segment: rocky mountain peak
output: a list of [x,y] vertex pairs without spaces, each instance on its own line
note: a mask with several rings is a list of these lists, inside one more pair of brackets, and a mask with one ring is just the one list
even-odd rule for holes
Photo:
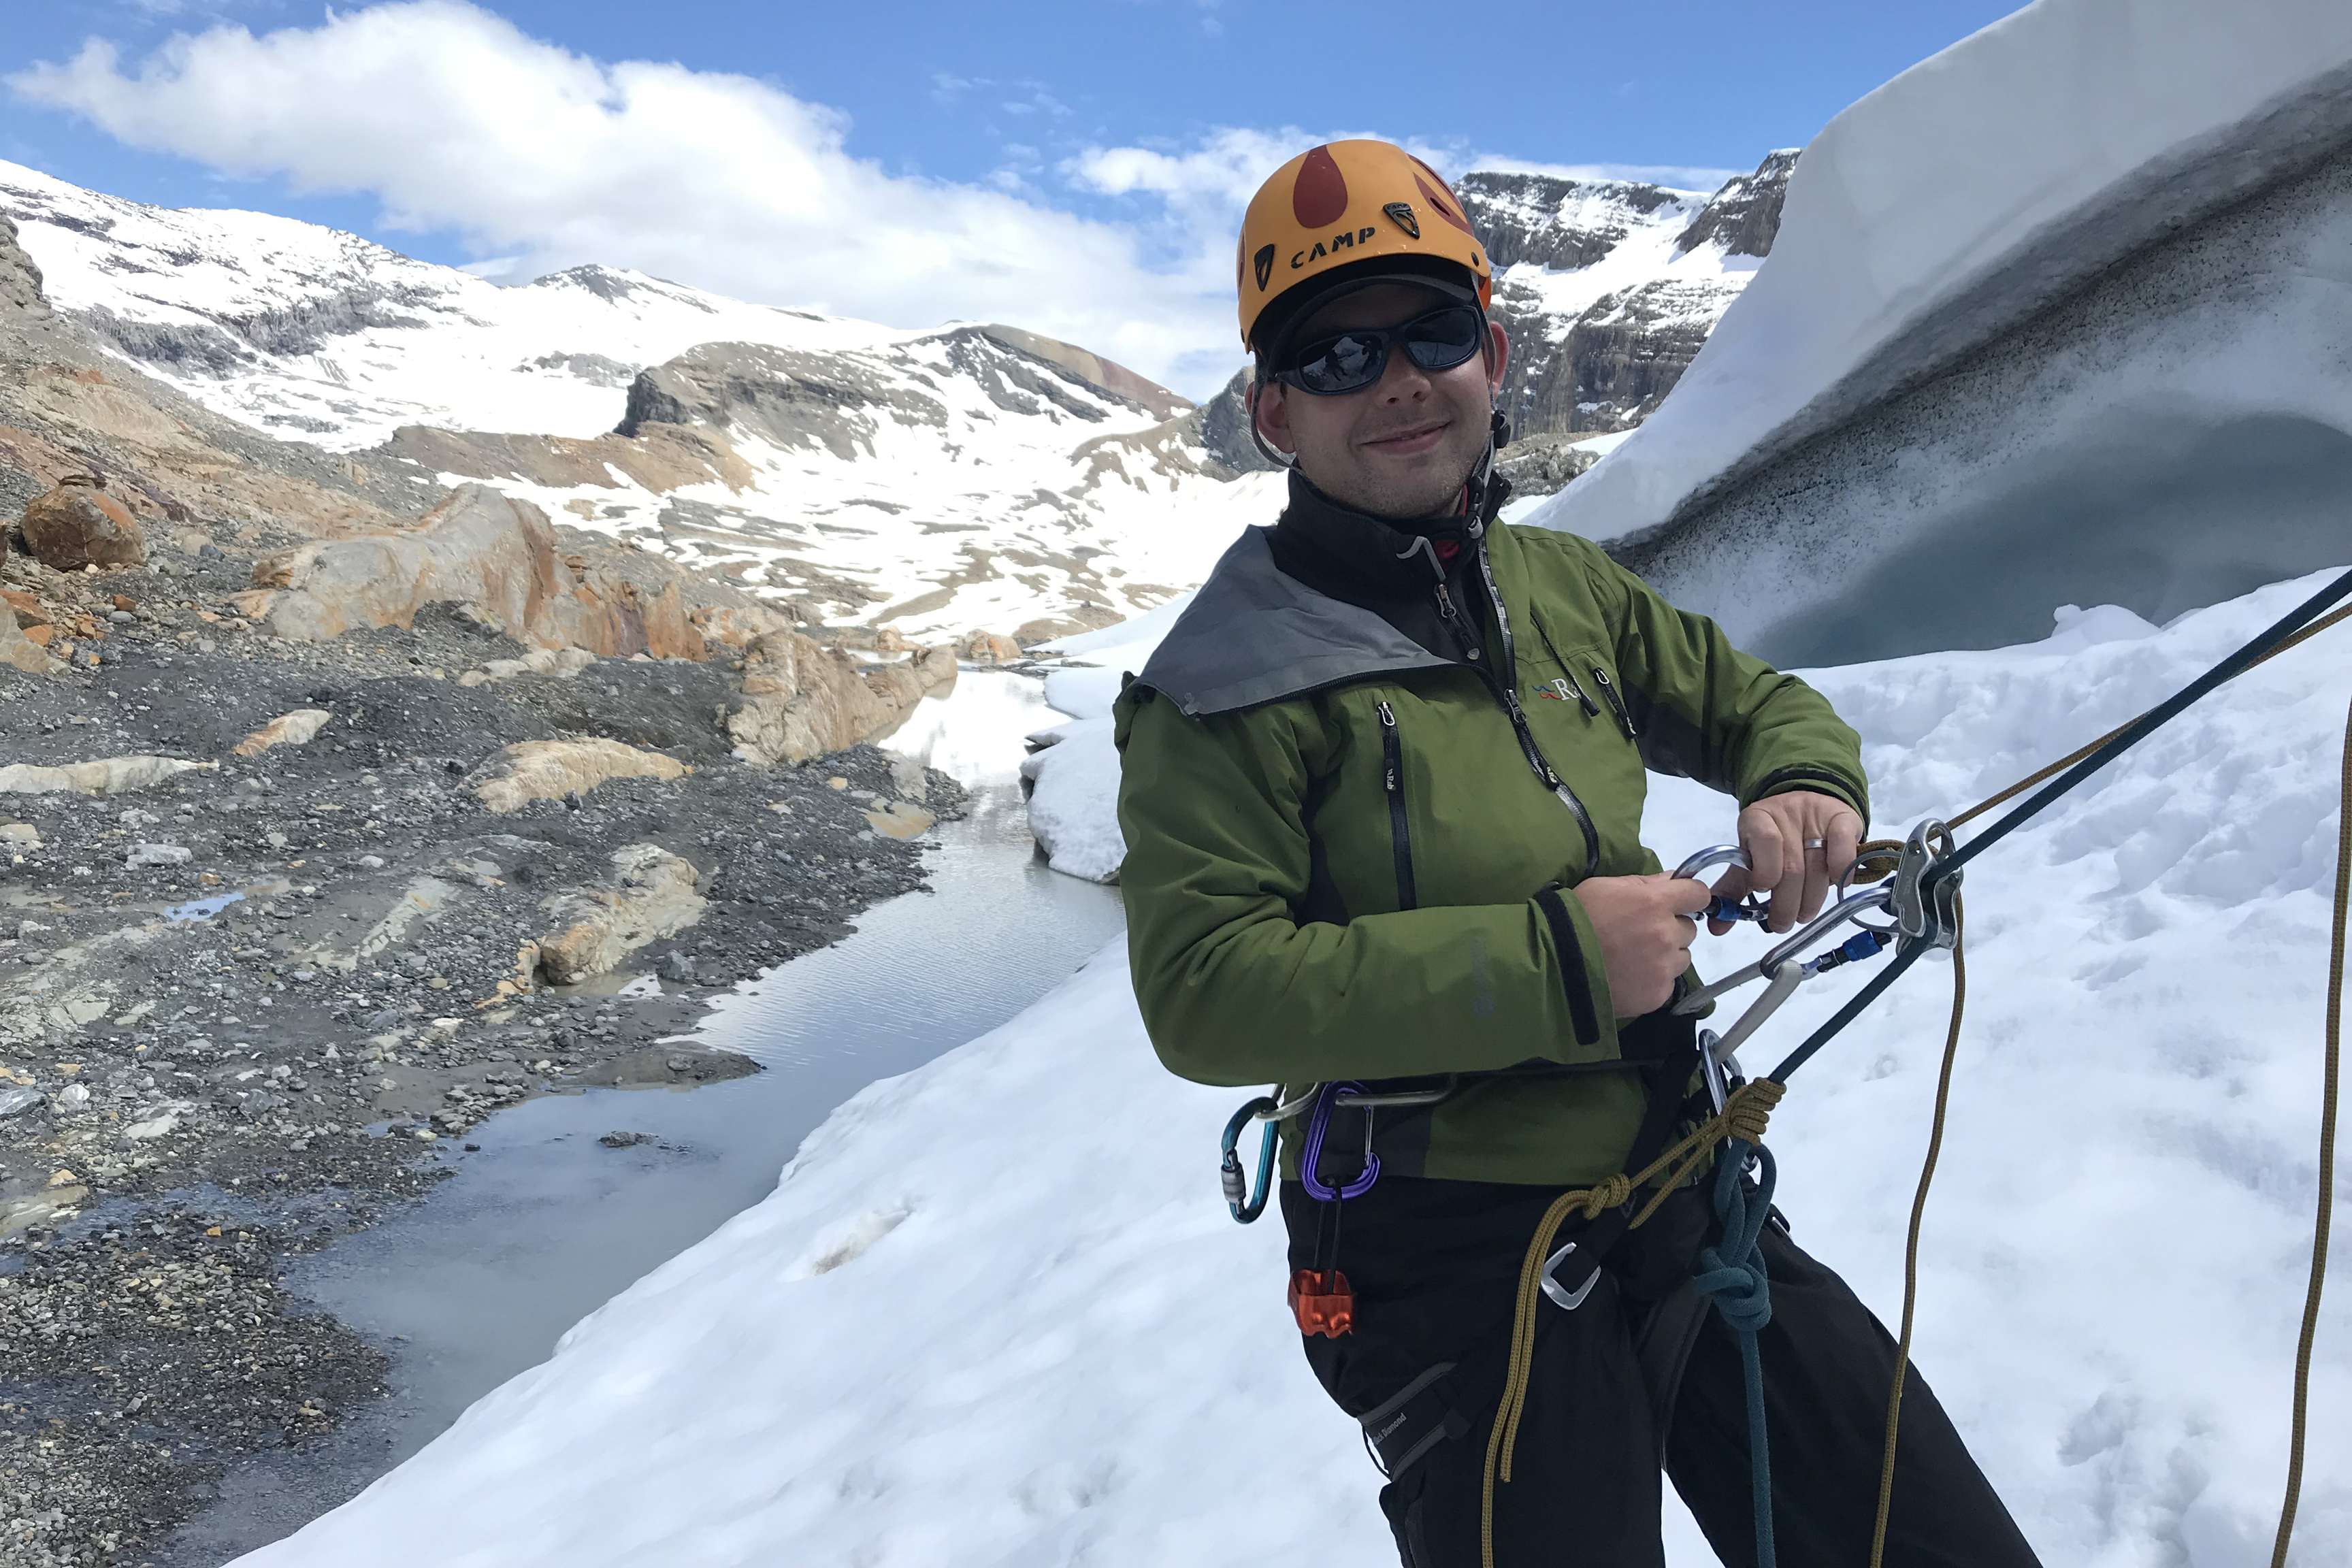
[[1675,244],[1677,256],[1711,242],[1720,242],[1728,256],[1768,257],[1778,231],[1788,184],[1800,153],[1794,149],[1771,152],[1752,174],[1727,182],[1695,217]]
[[12,316],[46,316],[48,312],[41,271],[19,244],[16,228],[8,217],[0,214],[0,320]]
[[1689,203],[1693,195],[1649,184],[1575,178],[1525,173],[1478,171],[1463,175],[1455,188],[1497,271],[1526,262],[1559,269],[1582,268],[1601,260],[1645,220],[1667,208]]

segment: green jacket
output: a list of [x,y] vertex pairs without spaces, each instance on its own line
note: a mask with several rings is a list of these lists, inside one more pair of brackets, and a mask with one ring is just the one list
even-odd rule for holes
[[[1510,687],[1426,648],[1370,611],[1322,594],[1278,570],[1263,529],[1244,532],[1115,708],[1126,859],[1121,872],[1134,989],[1152,1044],[1169,1069],[1201,1083],[1239,1086],[1488,1072],[1528,1062],[1601,1064],[1619,1060],[1619,1032],[1593,931],[1571,888],[1586,878],[1660,871],[1639,836],[1647,767],[1694,777],[1746,803],[1787,788],[1822,789],[1869,813],[1857,737],[1806,684],[1735,649],[1709,619],[1678,611],[1589,542],[1562,532],[1498,524],[1472,532],[1502,616],[1493,668],[1514,672]],[[1381,1114],[1380,1151],[1387,1171],[1444,1178],[1555,1184],[1586,1184],[1620,1170],[1645,1100],[1639,1074],[1598,1070],[1468,1079],[1433,1111]],[[1296,1175],[1298,1122],[1286,1128],[1284,1170]]]

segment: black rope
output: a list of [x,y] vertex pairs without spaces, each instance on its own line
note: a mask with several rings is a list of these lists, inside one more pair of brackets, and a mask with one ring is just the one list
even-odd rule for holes
[[2132,725],[1973,838],[1970,843],[1931,868],[1931,880],[1953,874],[1981,851],[2003,837],[2221,684],[2237,676],[2342,599],[2352,596],[2352,572],[2347,572],[2326,588]]
[[[2122,731],[1958,849],[1931,865],[1923,879],[1923,891],[1958,872],[1971,858],[2020,826],[2219,686],[2242,672],[2342,600],[2352,596],[2352,571],[2348,571],[2308,600]],[[1770,1079],[1783,1082],[1879,997],[1930,945],[1925,942],[1905,942],[1893,961],[1770,1072]]]
[[1790,1075],[1806,1062],[1882,994],[1929,947],[1925,943],[1906,943],[1887,966],[1875,973],[1870,982],[1768,1075],[1774,1080],[1785,1083]]

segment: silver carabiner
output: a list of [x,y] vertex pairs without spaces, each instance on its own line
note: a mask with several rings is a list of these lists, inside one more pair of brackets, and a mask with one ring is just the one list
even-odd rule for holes
[[1578,1243],[1571,1241],[1562,1246],[1546,1259],[1539,1279],[1540,1287],[1546,1296],[1564,1310],[1573,1310],[1581,1305],[1598,1282],[1601,1271],[1596,1268],[1580,1287],[1571,1291],[1554,1278],[1557,1268],[1578,1250]]

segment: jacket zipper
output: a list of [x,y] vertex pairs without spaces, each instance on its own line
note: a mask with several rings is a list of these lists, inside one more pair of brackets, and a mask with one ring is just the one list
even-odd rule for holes
[[1390,702],[1381,700],[1376,706],[1381,728],[1384,790],[1389,803],[1398,898],[1400,910],[1415,910],[1417,902],[1402,769],[1401,741],[1396,719]]
[[[1536,741],[1514,687],[1480,667],[1478,672],[1505,706],[1524,754],[1539,780],[1571,811],[1585,839],[1588,852],[1583,875],[1589,877],[1598,872],[1601,855],[1601,837],[1587,807],[1548,762]],[[1492,608],[1500,645],[1498,665],[1504,669],[1516,672],[1515,646],[1507,610],[1491,569],[1482,523],[1474,519],[1470,531],[1481,578]],[[1440,612],[1451,628],[1459,626],[1453,605],[1441,576],[1437,589]]]
[[1638,739],[1638,731],[1624,699],[1604,668],[1595,664],[1591,670],[1596,683],[1614,712],[1628,741]]

